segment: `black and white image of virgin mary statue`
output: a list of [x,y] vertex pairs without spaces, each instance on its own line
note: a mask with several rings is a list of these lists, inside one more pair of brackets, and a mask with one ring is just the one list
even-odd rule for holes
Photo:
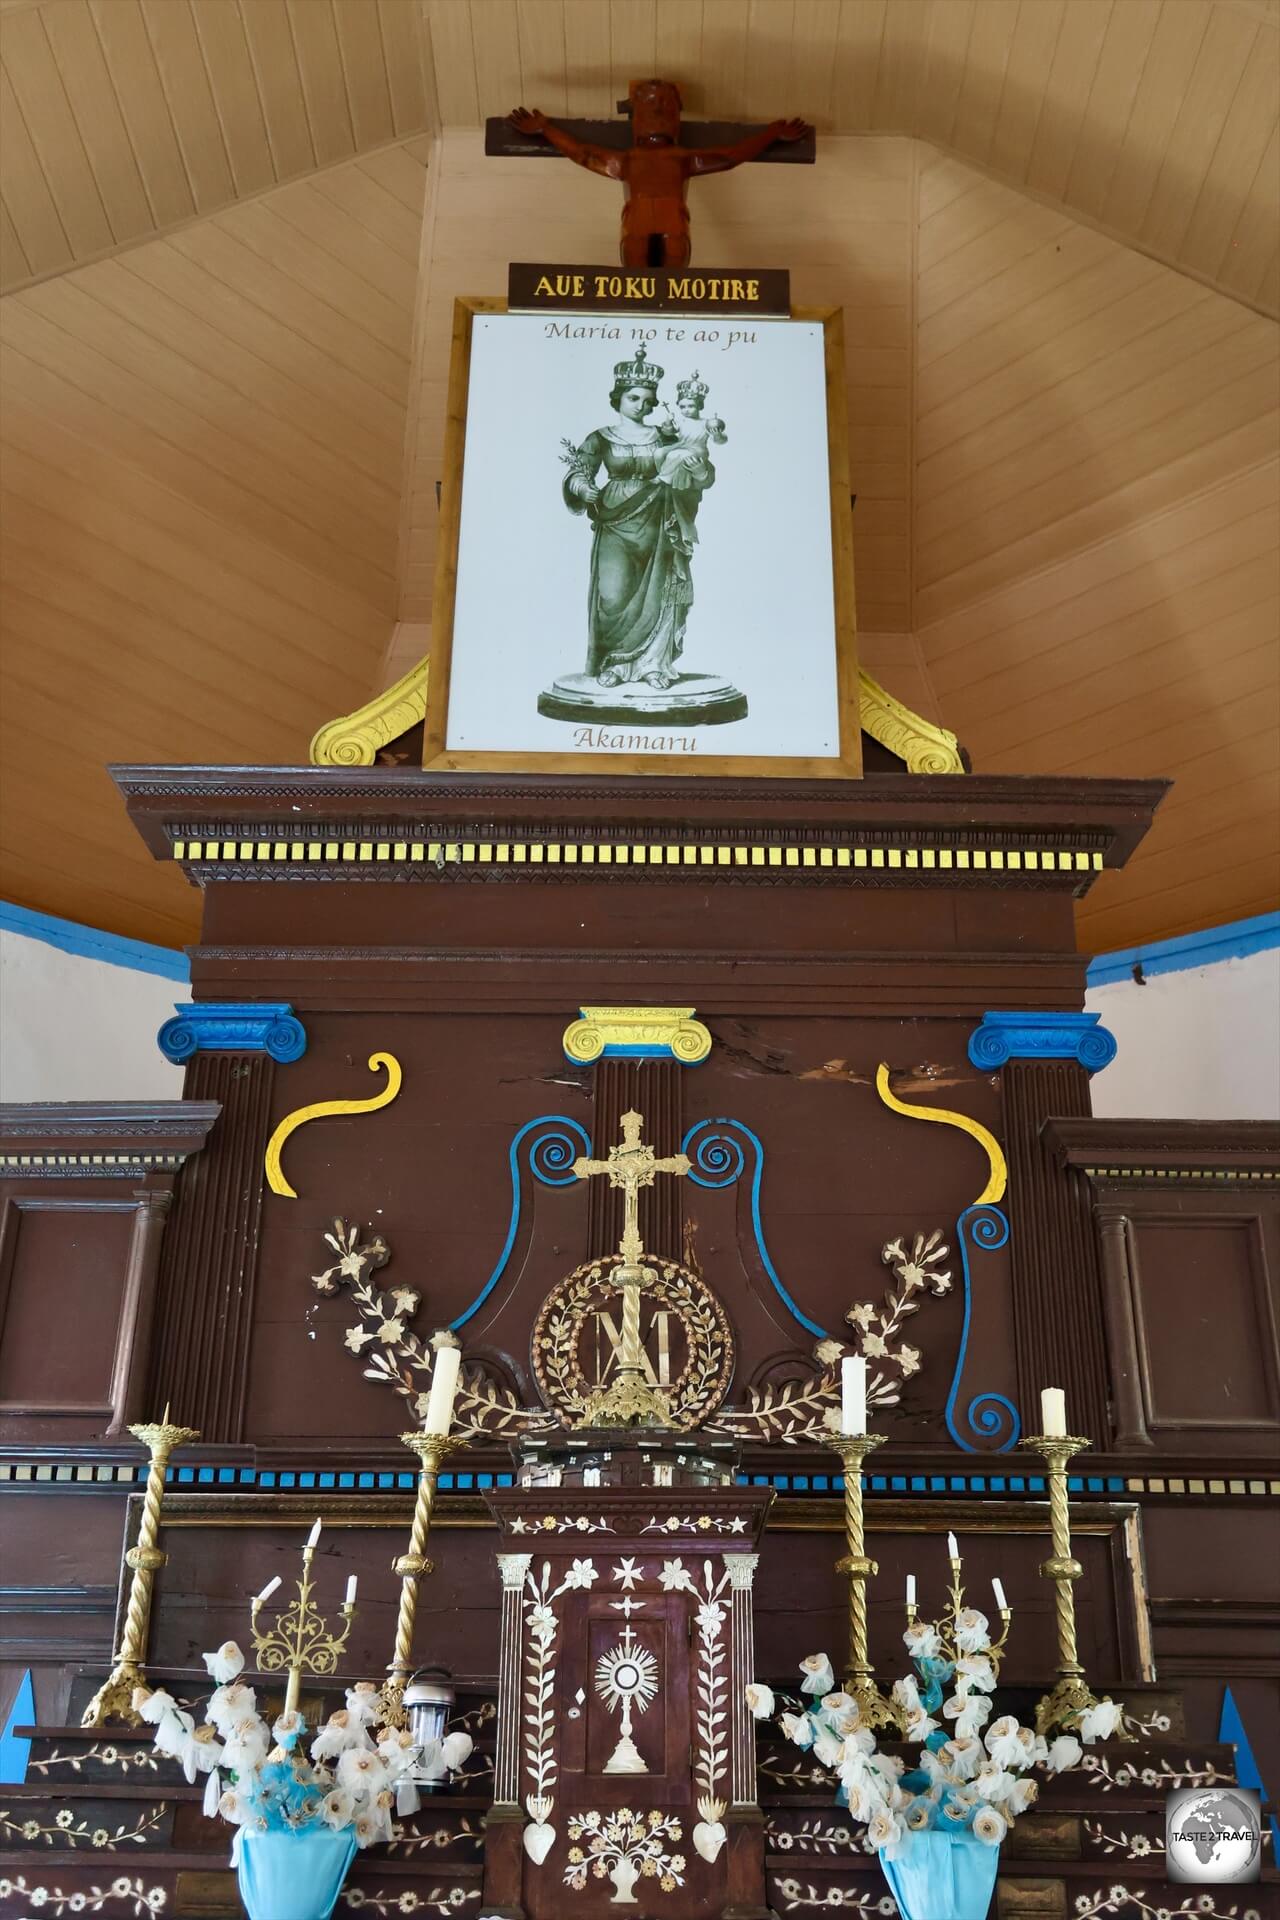
[[614,417],[580,442],[562,440],[564,505],[591,528],[585,671],[561,675],[538,698],[538,712],[553,719],[690,726],[746,719],[747,698],[724,677],[685,665],[686,633],[694,600],[693,574],[701,500],[716,478],[710,448],[727,442],[725,423],[707,410],[709,390],[696,371],[677,383],[675,412],[658,396],[665,370],[649,361],[642,344],[633,357],[615,364],[609,402]]

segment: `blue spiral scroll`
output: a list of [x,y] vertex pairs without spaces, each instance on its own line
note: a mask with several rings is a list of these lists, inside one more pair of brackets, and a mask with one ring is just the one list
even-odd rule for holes
[[[693,1162],[688,1178],[704,1188],[725,1188],[735,1184],[745,1170],[747,1156],[740,1135],[748,1143],[753,1157],[750,1198],[753,1231],[759,1259],[772,1285],[788,1312],[811,1334],[820,1340],[827,1337],[825,1330],[803,1313],[782,1283],[768,1251],[761,1222],[760,1193],[765,1152],[757,1135],[742,1123],[727,1117],[701,1121],[689,1129],[682,1142],[682,1150]],[[694,1148],[690,1145],[700,1133],[703,1137]],[[717,1130],[732,1129],[732,1133]]]
[[528,1167],[541,1183],[552,1186],[565,1186],[574,1182],[573,1163],[580,1154],[592,1155],[591,1141],[584,1128],[575,1119],[559,1115],[544,1115],[525,1123],[513,1137],[509,1151],[511,1190],[511,1209],[506,1239],[494,1269],[475,1299],[450,1325],[455,1332],[468,1322],[482,1307],[502,1278],[516,1238],[521,1212],[521,1184],[520,1151],[525,1139],[532,1135],[527,1152]]
[[945,1412],[946,1427],[958,1447],[973,1454],[980,1451],[1003,1452],[1013,1448],[1021,1434],[1021,1420],[1016,1408],[1005,1396],[992,1392],[980,1393],[970,1401],[964,1415],[969,1431],[991,1441],[1004,1434],[994,1446],[978,1447],[958,1429],[954,1415],[965,1367],[972,1312],[969,1235],[977,1248],[991,1252],[1006,1245],[1010,1230],[1008,1219],[1000,1209],[991,1205],[973,1205],[966,1209],[957,1222],[957,1236],[961,1252],[964,1286],[964,1316],[957,1359]]

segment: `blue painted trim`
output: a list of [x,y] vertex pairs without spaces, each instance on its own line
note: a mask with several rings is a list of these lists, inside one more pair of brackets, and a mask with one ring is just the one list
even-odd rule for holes
[[[1218,1736],[1220,1742],[1234,1745],[1236,1755],[1236,1775],[1240,1786],[1257,1791],[1264,1805],[1270,1800],[1238,1707],[1229,1686],[1224,1689]],[[1280,1857],[1280,1819],[1273,1815],[1269,1818],[1273,1836],[1273,1862]]]
[[[687,1131],[680,1149],[687,1154],[693,1137],[705,1128],[735,1128],[750,1141],[754,1154],[750,1202],[754,1235],[759,1258],[773,1287],[790,1314],[810,1333],[820,1340],[827,1337],[825,1330],[803,1313],[781,1281],[768,1251],[762,1227],[760,1200],[764,1154],[762,1143],[752,1130],[734,1119],[722,1117],[698,1122]],[[745,1156],[738,1141],[731,1138],[723,1139],[713,1134],[701,1142],[695,1153],[689,1156],[693,1162],[688,1176],[695,1184],[708,1188],[722,1188],[735,1184],[744,1170]],[[718,1173],[724,1177],[708,1178],[703,1175]]]
[[26,1778],[31,1742],[29,1738],[19,1738],[13,1730],[19,1725],[31,1725],[35,1723],[35,1706],[31,1672],[28,1668],[24,1673],[18,1687],[10,1714],[0,1734],[0,1784],[22,1784]]
[[1022,1434],[1019,1412],[1005,1396],[992,1392],[981,1393],[969,1401],[965,1416],[970,1431],[994,1437],[1005,1423],[997,1409],[1002,1409],[1009,1423],[1008,1437],[992,1448],[982,1450],[960,1432],[953,1417],[965,1367],[971,1320],[972,1297],[968,1239],[970,1227],[976,1245],[991,1252],[1007,1244],[1010,1229],[1007,1217],[997,1206],[972,1206],[966,1209],[957,1222],[957,1237],[961,1253],[964,1289],[964,1316],[955,1367],[945,1411],[945,1424],[955,1444],[968,1453],[1009,1451]]
[[[466,1324],[480,1309],[501,1280],[515,1242],[521,1211],[521,1187],[519,1153],[522,1142],[536,1129],[547,1128],[548,1132],[532,1142],[527,1153],[531,1171],[543,1184],[561,1186],[573,1183],[572,1160],[577,1157],[569,1140],[553,1129],[564,1128],[577,1135],[586,1156],[592,1153],[591,1141],[585,1130],[575,1119],[560,1115],[543,1115],[525,1123],[514,1136],[508,1151],[511,1185],[511,1204],[507,1234],[501,1253],[488,1279],[472,1302],[450,1325],[455,1332]],[[558,1171],[565,1166],[569,1167],[567,1174]]]
[[189,962],[185,953],[126,938],[5,902],[0,902],[0,929],[52,946],[67,953],[186,984],[190,978]]
[[307,1033],[287,1003],[227,1003],[207,1002],[177,1006],[174,1017],[162,1025],[156,1040],[165,1057],[176,1064],[186,1063],[197,1051],[266,1051],[276,1062],[289,1063],[299,1058],[307,1048]]
[[968,1057],[972,1065],[984,1071],[1000,1069],[1012,1058],[1074,1060],[1091,1072],[1100,1071],[1114,1059],[1118,1044],[1110,1031],[1101,1025],[1101,1015],[1094,1013],[987,1012],[968,1041]]
[[1087,986],[1094,987],[1122,980],[1131,982],[1135,966],[1140,964],[1144,977],[1208,966],[1280,947],[1280,912],[1272,912],[1187,935],[1096,956],[1087,966]]

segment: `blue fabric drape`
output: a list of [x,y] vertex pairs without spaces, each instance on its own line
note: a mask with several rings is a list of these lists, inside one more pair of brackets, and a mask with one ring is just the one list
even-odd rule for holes
[[326,1828],[297,1831],[242,1832],[238,1871],[239,1891],[250,1920],[330,1920],[344,1879],[357,1849],[351,1830],[339,1832]]
[[999,1847],[987,1845],[966,1831],[949,1832],[933,1829],[910,1834],[896,1860],[880,1855],[881,1866],[904,1920],[986,1920],[998,1867]]

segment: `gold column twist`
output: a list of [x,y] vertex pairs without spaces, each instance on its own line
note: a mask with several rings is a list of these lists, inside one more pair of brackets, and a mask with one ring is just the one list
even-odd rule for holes
[[156,1547],[165,1482],[165,1472],[172,1450],[200,1439],[198,1431],[169,1424],[169,1406],[160,1423],[131,1425],[127,1430],[149,1450],[150,1460],[137,1543],[124,1557],[133,1574],[124,1624],[112,1671],[85,1710],[81,1724],[85,1728],[101,1727],[112,1717],[138,1727],[143,1721],[131,1702],[135,1688],[147,1685],[142,1665],[148,1643],[152,1588],[156,1571],[167,1563],[167,1555]]
[[302,1675],[305,1671],[328,1677],[337,1671],[338,1660],[347,1643],[355,1610],[353,1601],[344,1601],[341,1611],[345,1624],[339,1633],[331,1632],[328,1622],[311,1601],[311,1570],[315,1547],[309,1540],[302,1550],[303,1572],[297,1583],[297,1599],[275,1617],[275,1626],[265,1634],[260,1632],[257,1624],[264,1597],[258,1594],[251,1603],[251,1634],[259,1672],[289,1671],[284,1710],[289,1713],[297,1708]]
[[863,1434],[837,1436],[830,1441],[843,1463],[845,1523],[847,1552],[836,1564],[836,1570],[849,1576],[848,1622],[848,1649],[843,1686],[858,1706],[863,1725],[869,1728],[888,1727],[900,1734],[905,1730],[898,1708],[879,1692],[868,1657],[866,1580],[878,1572],[878,1564],[865,1554],[862,1478],[864,1457],[883,1442],[883,1435]]
[[439,1469],[442,1461],[462,1443],[449,1435],[416,1431],[400,1435],[402,1443],[419,1455],[420,1469],[408,1551],[393,1562],[393,1571],[402,1579],[393,1659],[379,1696],[379,1724],[403,1729],[408,1723],[402,1697],[413,1669],[411,1656],[419,1583],[423,1575],[432,1571],[432,1563],[424,1552],[429,1530]]
[[[1052,1554],[1039,1566],[1041,1575],[1055,1582],[1055,1610],[1059,1654],[1058,1677],[1054,1688],[1039,1701],[1036,1711],[1036,1732],[1043,1735],[1052,1731],[1073,1732],[1085,1710],[1100,1704],[1088,1686],[1078,1656],[1073,1585],[1083,1574],[1082,1564],[1072,1555],[1066,1466],[1071,1457],[1091,1445],[1086,1437],[1067,1435],[1026,1435],[1019,1444],[1043,1456],[1048,1472]],[[1127,1740],[1132,1737],[1118,1728],[1114,1738]]]

